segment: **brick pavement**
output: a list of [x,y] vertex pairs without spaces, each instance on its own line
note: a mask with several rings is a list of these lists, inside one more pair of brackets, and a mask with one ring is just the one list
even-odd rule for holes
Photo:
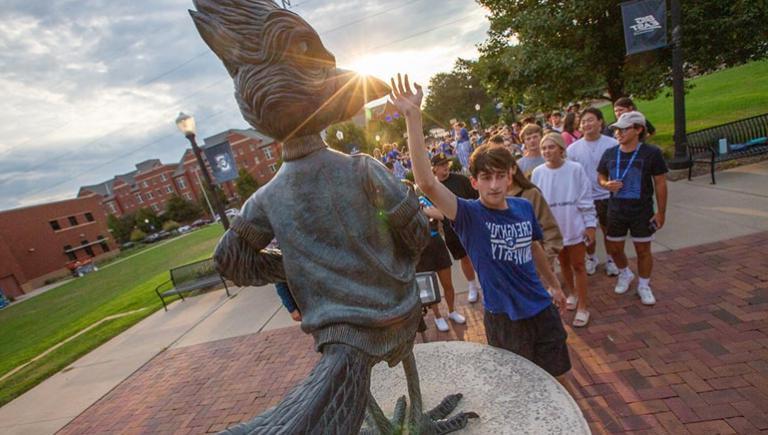
[[[631,292],[619,297],[612,293],[613,280],[600,273],[590,278],[592,321],[585,329],[568,328],[573,365],[572,380],[577,400],[594,433],[768,433],[768,232],[657,255],[652,284],[659,303],[654,307],[644,307]],[[312,340],[293,327],[165,351],[148,363],[62,429],[63,434],[112,432],[133,433],[212,433],[254,415],[278,402],[283,395],[308,373],[319,357],[312,351]],[[426,340],[462,340],[485,342],[480,304],[461,305],[468,318],[467,326],[455,327],[448,333],[437,333],[429,315]]]

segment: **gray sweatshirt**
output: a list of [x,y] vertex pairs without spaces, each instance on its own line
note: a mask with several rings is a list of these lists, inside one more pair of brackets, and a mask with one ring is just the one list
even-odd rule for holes
[[[413,338],[421,315],[421,306],[414,280],[415,266],[421,251],[429,240],[426,218],[420,213],[418,199],[408,188],[388,172],[384,165],[367,155],[350,156],[311,143],[303,155],[284,154],[285,161],[273,180],[256,192],[243,206],[240,217],[224,235],[216,249],[215,258],[221,272],[240,285],[262,285],[285,276],[302,314],[302,329],[314,336],[318,350],[326,343],[341,342],[394,362],[400,346]],[[261,251],[274,237],[280,242],[284,272],[280,271],[280,262]]]

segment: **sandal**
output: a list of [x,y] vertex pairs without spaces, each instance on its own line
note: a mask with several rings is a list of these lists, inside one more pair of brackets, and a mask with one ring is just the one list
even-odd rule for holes
[[576,310],[578,302],[578,297],[574,295],[571,295],[567,297],[566,302],[566,309],[570,311],[572,311]]
[[590,317],[590,312],[585,310],[578,310],[572,323],[574,327],[583,327],[587,325],[589,321]]

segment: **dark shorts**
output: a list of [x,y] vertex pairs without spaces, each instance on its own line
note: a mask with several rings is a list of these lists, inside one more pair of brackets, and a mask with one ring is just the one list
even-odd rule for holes
[[445,235],[445,242],[454,260],[458,261],[467,256],[467,254],[458,236],[453,228],[450,223],[445,223],[443,227]]
[[628,232],[630,234],[634,242],[649,242],[653,240],[654,228],[652,228],[650,220],[654,215],[654,211],[652,207],[645,207],[634,212],[625,212],[618,210],[609,210],[608,217],[608,224],[606,238],[610,241],[625,241]]
[[571,369],[571,364],[568,349],[566,342],[567,334],[564,328],[558,311],[555,305],[550,306],[531,318],[512,321],[505,313],[495,314],[485,310],[484,317],[484,323],[487,340],[489,345],[505,349],[515,353],[531,361],[555,377],[562,375]]
[[600,226],[604,227],[608,227],[608,199],[604,199],[600,200],[593,200]]
[[432,237],[429,243],[422,253],[418,264],[416,268],[416,272],[434,272],[452,267],[452,262],[446,245],[441,236],[439,236]]

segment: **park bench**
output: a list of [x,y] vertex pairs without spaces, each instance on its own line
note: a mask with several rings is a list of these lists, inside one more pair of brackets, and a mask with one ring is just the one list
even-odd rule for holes
[[226,283],[216,269],[213,258],[203,260],[173,268],[169,271],[171,279],[157,286],[155,290],[163,305],[166,312],[167,308],[165,298],[174,295],[178,295],[184,301],[184,293],[186,293],[216,286],[220,284],[224,286],[227,296],[231,296]]
[[[690,181],[694,163],[709,163],[711,172],[712,184],[715,184],[715,163],[754,156],[768,152],[768,113],[703,129],[687,134],[687,151],[689,162],[689,172],[688,177]],[[727,141],[721,147],[721,140]]]

